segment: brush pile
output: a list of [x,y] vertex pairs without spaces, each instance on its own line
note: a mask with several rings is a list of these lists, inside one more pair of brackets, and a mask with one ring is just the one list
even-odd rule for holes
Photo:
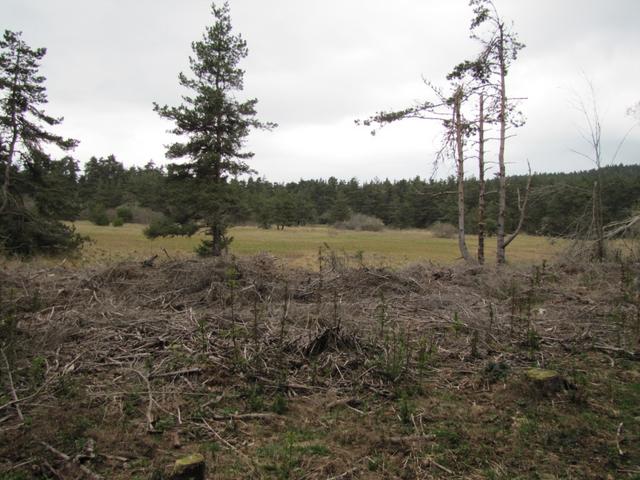
[[[163,478],[175,457],[197,451],[208,457],[213,478],[365,478],[387,478],[402,475],[406,478],[472,478],[493,468],[524,472],[545,449],[525,460],[508,452],[513,433],[500,437],[486,432],[487,426],[522,417],[526,405],[513,403],[515,397],[528,401],[597,404],[593,409],[616,409],[596,394],[582,370],[602,366],[613,370],[612,377],[638,382],[638,372],[640,321],[636,265],[541,265],[524,268],[440,267],[421,263],[398,270],[344,267],[334,258],[321,264],[321,271],[292,270],[268,255],[239,259],[173,261],[147,266],[132,262],[90,270],[20,267],[0,272],[2,391],[0,400],[0,478]],[[617,445],[613,466],[623,474],[638,457],[638,445],[623,435],[639,435],[638,427],[625,424],[619,431],[593,432],[593,441]],[[560,370],[567,386],[552,399],[533,399],[522,373],[533,367]],[[442,422],[462,424],[466,444],[490,439],[498,449],[488,459],[464,453],[443,431]],[[581,478],[597,478],[613,465],[610,457],[591,457],[576,467]],[[463,425],[475,414],[486,430]],[[556,461],[570,466],[572,453],[563,452]],[[449,403],[450,413],[439,410]]]

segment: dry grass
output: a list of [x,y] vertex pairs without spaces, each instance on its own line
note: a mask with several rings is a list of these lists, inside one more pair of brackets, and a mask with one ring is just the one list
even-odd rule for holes
[[[253,227],[234,227],[230,232],[234,239],[230,253],[243,256],[267,252],[284,259],[293,266],[317,269],[318,248],[327,244],[335,251],[345,253],[353,257],[357,255],[368,265],[397,267],[416,261],[430,261],[442,264],[452,264],[459,260],[456,239],[435,238],[430,232],[423,230],[387,230],[380,232],[348,231],[319,226],[288,228],[283,231],[261,229]],[[143,225],[127,224],[120,228],[96,226],[87,222],[76,222],[79,232],[92,238],[95,243],[87,246],[83,255],[85,262],[106,264],[114,260],[147,258],[155,254],[163,255],[162,247],[173,257],[190,257],[202,237],[182,238],[147,239],[142,235]],[[562,249],[564,242],[560,241],[552,242],[547,238],[522,235],[508,248],[507,255],[512,263],[532,263],[551,259]],[[490,261],[495,255],[494,241],[488,239],[486,256]],[[468,244],[471,252],[477,248],[476,237],[468,236]]]

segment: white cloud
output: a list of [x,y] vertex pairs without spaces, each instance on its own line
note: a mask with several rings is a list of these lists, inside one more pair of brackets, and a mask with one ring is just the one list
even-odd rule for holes
[[[244,64],[246,96],[259,98],[259,117],[282,125],[272,133],[256,132],[248,141],[256,156],[252,165],[269,179],[281,181],[316,177],[401,178],[429,175],[438,140],[438,125],[421,122],[404,122],[387,127],[375,138],[353,124],[353,118],[364,118],[380,110],[403,108],[429,95],[420,75],[439,83],[454,64],[475,54],[477,47],[467,36],[471,13],[466,1],[448,2],[437,0],[327,0],[320,2],[313,0],[230,0],[233,25],[247,40],[250,53]],[[180,93],[176,74],[187,69],[191,42],[200,38],[211,18],[208,0],[181,2],[154,0],[88,2],[79,0],[3,0],[0,9],[6,28],[23,31],[29,45],[49,47],[42,69],[48,79],[49,113],[66,117],[62,132],[83,141],[75,155],[84,162],[92,155],[114,154],[127,165],[164,161],[164,145],[174,140],[165,132],[169,126],[152,111],[152,102],[178,104]],[[527,97],[521,106],[529,121],[507,146],[512,172],[523,174],[527,157],[535,170],[558,171],[592,167],[570,151],[581,146],[578,131],[581,119],[567,100],[568,92],[584,89],[583,73],[593,80],[602,109],[607,148],[616,143],[631,123],[624,110],[640,99],[638,84],[640,73],[640,32],[637,27],[640,5],[636,0],[618,0],[612,4],[598,0],[508,0],[497,0],[497,6],[528,46],[510,71],[509,90],[513,95]],[[632,132],[618,160],[627,164],[640,160],[640,128]],[[451,167],[443,167],[438,174],[451,174]]]

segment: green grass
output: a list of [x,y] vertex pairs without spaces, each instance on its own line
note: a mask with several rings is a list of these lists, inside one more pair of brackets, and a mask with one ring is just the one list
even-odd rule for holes
[[[456,239],[435,238],[426,230],[388,230],[377,232],[343,231],[324,226],[313,226],[288,228],[283,231],[261,229],[249,226],[233,227],[229,233],[235,238],[230,249],[231,253],[241,256],[267,252],[286,260],[292,265],[317,268],[318,248],[326,243],[338,254],[346,254],[352,258],[353,265],[359,261],[355,258],[358,252],[363,252],[363,261],[369,265],[398,266],[417,261],[431,261],[443,264],[453,263],[460,258]],[[147,258],[154,254],[164,255],[163,248],[173,257],[191,256],[202,237],[202,233],[189,238],[178,237],[149,240],[143,234],[144,225],[129,224],[116,228],[110,226],[100,227],[87,222],[75,222],[76,228],[81,234],[90,236],[93,242],[85,247],[82,257],[84,261],[101,263],[129,258]],[[552,257],[562,249],[562,242],[551,243],[548,238],[522,235],[507,250],[508,259],[513,262],[538,262]],[[495,242],[491,237],[487,242],[486,256],[491,262],[495,254]],[[477,239],[469,235],[466,240],[472,253],[477,247]]]

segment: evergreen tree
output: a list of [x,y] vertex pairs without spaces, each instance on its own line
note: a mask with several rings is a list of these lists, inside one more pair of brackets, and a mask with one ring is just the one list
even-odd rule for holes
[[84,170],[84,174],[81,179],[80,184],[81,193],[83,198],[90,208],[94,205],[100,204],[107,208],[114,208],[123,203],[125,195],[125,190],[127,179],[127,175],[122,163],[117,160],[114,155],[110,155],[105,158],[96,158],[94,155],[85,165]]
[[9,254],[33,254],[39,252],[56,252],[76,248],[83,240],[71,229],[57,220],[72,215],[69,208],[67,192],[59,187],[61,182],[75,181],[75,171],[68,161],[53,162],[43,148],[47,144],[52,144],[64,150],[75,148],[77,141],[52,134],[47,128],[61,123],[62,119],[48,116],[41,107],[47,102],[45,78],[38,73],[40,62],[46,53],[44,48],[31,49],[21,38],[21,33],[6,30],[0,43],[0,249]]
[[231,240],[225,233],[233,218],[232,212],[236,200],[229,190],[227,178],[250,172],[250,168],[246,162],[253,154],[243,150],[245,140],[251,128],[269,129],[276,125],[262,123],[256,119],[256,98],[240,102],[234,94],[242,91],[244,72],[239,66],[239,62],[248,55],[246,43],[240,35],[233,34],[227,1],[221,8],[212,3],[212,11],[215,21],[206,31],[202,39],[192,44],[194,56],[190,58],[191,78],[181,72],[178,82],[192,93],[188,96],[183,96],[183,104],[177,107],[155,105],[154,109],[161,116],[175,123],[174,134],[187,137],[187,141],[174,143],[168,147],[166,157],[174,159],[188,157],[185,163],[169,165],[168,173],[182,188],[181,195],[168,197],[174,205],[167,212],[171,217],[165,228],[154,228],[146,233],[150,236],[194,233],[194,226],[205,226],[211,239],[203,241],[199,249],[199,254],[219,256]]
[[333,206],[330,212],[330,222],[333,223],[345,221],[349,219],[351,215],[351,213],[348,202],[346,196],[342,192],[338,192],[335,199]]

